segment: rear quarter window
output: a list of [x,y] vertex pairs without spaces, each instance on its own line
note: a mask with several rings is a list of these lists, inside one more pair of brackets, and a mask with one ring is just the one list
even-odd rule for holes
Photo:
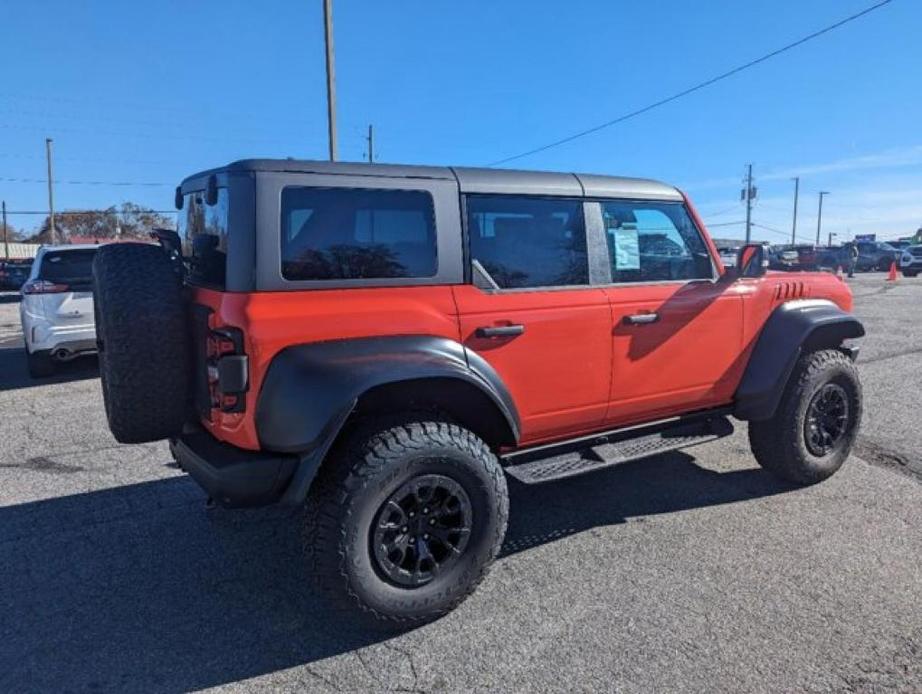
[[281,209],[281,271],[284,278],[291,281],[399,278],[427,278],[436,275],[438,265],[433,200],[426,191],[288,187],[282,190]]
[[73,250],[49,251],[42,256],[37,279],[44,280],[57,284],[65,284],[75,289],[92,287],[92,263],[96,253],[96,249]]
[[183,259],[188,271],[188,278],[192,283],[221,288],[225,287],[226,277],[229,197],[227,188],[218,188],[218,196],[215,205],[207,205],[203,191],[195,192],[185,196],[182,210],[178,214],[177,230],[180,237]]

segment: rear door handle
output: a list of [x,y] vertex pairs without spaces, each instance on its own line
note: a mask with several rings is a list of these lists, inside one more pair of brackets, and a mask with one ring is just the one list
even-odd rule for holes
[[656,323],[659,319],[659,315],[656,313],[645,313],[641,314],[625,315],[623,323],[633,325],[642,325]]
[[520,335],[524,333],[525,329],[524,325],[518,324],[513,325],[497,326],[482,326],[477,328],[475,332],[476,336],[481,338],[510,337]]

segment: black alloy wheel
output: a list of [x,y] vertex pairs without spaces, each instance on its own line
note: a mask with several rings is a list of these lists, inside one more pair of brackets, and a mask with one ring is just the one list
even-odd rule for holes
[[805,422],[805,442],[811,453],[817,456],[825,456],[837,446],[842,439],[847,429],[849,418],[848,396],[843,388],[835,383],[827,383],[816,392],[809,405]]
[[413,588],[424,585],[454,564],[463,553],[467,545],[473,523],[473,515],[471,501],[462,486],[447,476],[427,473],[410,479],[395,491],[382,505],[377,514],[371,538],[372,552],[378,571],[389,581],[400,587]]

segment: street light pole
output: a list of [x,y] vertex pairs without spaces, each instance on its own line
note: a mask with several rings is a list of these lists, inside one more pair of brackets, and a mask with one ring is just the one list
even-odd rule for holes
[[792,229],[791,246],[796,245],[796,236],[797,216],[799,192],[799,177],[795,177],[791,180],[795,181],[794,197],[793,216]]
[[746,202],[746,224],[745,228],[746,242],[748,244],[750,243],[751,235],[751,220],[752,202],[754,190],[752,183],[752,164],[748,164],[747,169],[747,174],[745,183],[746,187],[744,191],[744,198]]
[[57,235],[55,223],[54,201],[53,192],[53,174],[52,151],[52,138],[46,138],[46,152],[47,166],[48,188],[49,210],[49,216],[51,243],[57,243]]
[[827,191],[819,191],[819,200],[818,215],[817,228],[816,245],[819,246],[820,244],[822,215],[823,203],[824,196],[831,194]]
[[335,76],[332,9],[332,0],[323,0],[325,35],[326,63],[326,78],[328,114],[329,158],[332,162],[337,160],[336,102],[335,91]]
[[9,249],[8,230],[6,216],[6,208],[5,199],[2,202],[2,219],[3,233],[5,256],[5,260],[9,262]]

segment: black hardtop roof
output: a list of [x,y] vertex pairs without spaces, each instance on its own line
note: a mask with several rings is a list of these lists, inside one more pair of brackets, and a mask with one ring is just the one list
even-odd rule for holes
[[196,173],[183,180],[182,188],[187,191],[195,181],[200,181],[212,174],[246,172],[304,173],[426,179],[457,180],[462,192],[549,195],[561,195],[672,200],[682,200],[681,194],[675,187],[655,180],[647,179],[584,174],[485,168],[449,167],[353,162],[339,162],[287,159],[243,159],[224,166]]

